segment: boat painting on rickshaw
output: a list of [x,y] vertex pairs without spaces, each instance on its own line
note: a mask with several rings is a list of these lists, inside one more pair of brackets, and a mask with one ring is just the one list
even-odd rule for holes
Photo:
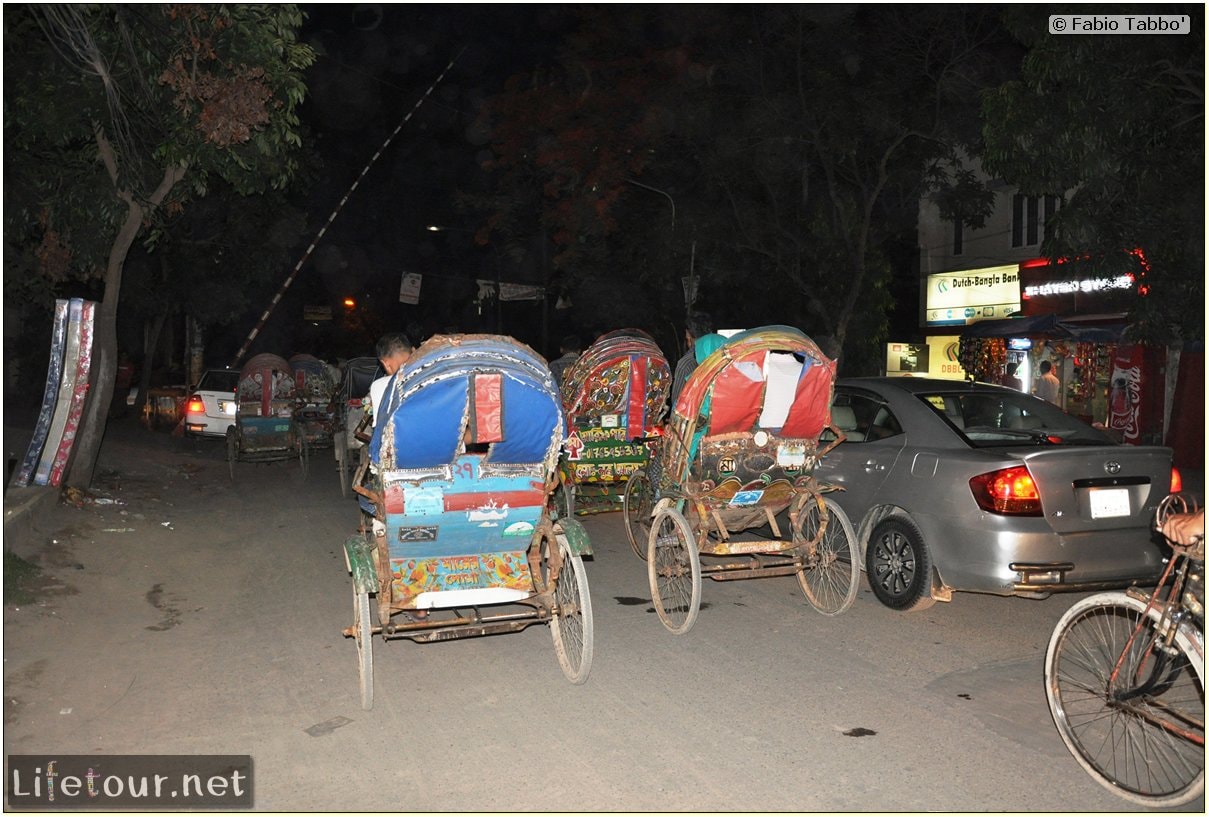
[[[769,326],[737,334],[703,359],[680,392],[658,454],[649,469],[635,473],[627,484],[623,503],[628,537],[636,553],[648,562],[648,580],[657,614],[671,632],[684,633],[693,625],[699,611],[702,575],[716,580],[795,575],[810,605],[826,615],[837,615],[853,604],[860,580],[855,535],[842,510],[823,495],[834,488],[817,482],[812,473],[820,458],[845,438],[831,425],[830,410],[835,366],[804,333],[791,327]],[[826,428],[837,436],[820,449],[820,437]],[[788,510],[788,520],[777,518]]]
[[[372,635],[426,642],[520,630],[536,623],[549,623],[557,657],[566,677],[576,684],[586,681],[592,658],[592,613],[581,556],[592,553],[585,531],[574,519],[556,519],[550,509],[564,422],[557,389],[544,360],[528,347],[501,335],[437,335],[421,346],[389,383],[369,448],[372,467],[368,485],[355,488],[375,507],[372,528],[346,541],[345,552],[354,581],[354,625],[343,632],[357,640],[363,708],[370,709],[373,700]],[[371,621],[370,595],[376,596],[376,624]]]
[[669,365],[654,339],[639,329],[622,329],[600,336],[567,370],[562,389],[562,399],[567,418],[567,436],[564,440],[556,505],[561,515],[594,513],[621,510],[623,489],[632,473],[646,468],[654,442],[661,432],[671,380]]
[[236,393],[237,405],[234,425],[227,430],[226,439],[230,478],[235,480],[236,462],[269,462],[298,458],[304,479],[307,471],[307,450],[304,432],[294,416],[297,400],[296,384],[292,368],[285,359],[270,353],[262,353],[251,358],[242,368]]

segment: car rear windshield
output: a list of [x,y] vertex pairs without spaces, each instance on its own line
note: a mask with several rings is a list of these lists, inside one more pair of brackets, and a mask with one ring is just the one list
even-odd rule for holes
[[239,372],[235,370],[212,370],[204,373],[197,387],[197,391],[220,392],[233,392],[238,388]]
[[1107,434],[1048,402],[1027,394],[996,390],[981,391],[940,392],[917,395],[952,425],[974,446],[1078,444],[1106,445],[1114,442]]

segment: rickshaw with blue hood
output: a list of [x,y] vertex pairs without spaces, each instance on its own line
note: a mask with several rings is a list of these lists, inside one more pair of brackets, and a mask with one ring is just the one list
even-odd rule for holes
[[[803,332],[787,326],[766,326],[723,338],[716,336],[698,339],[698,365],[679,394],[660,447],[648,470],[634,473],[626,485],[624,507],[626,526],[633,547],[647,562],[649,584],[655,609],[666,628],[677,635],[689,631],[698,616],[703,575],[718,581],[794,574],[811,606],[826,616],[838,615],[851,607],[858,589],[860,571],[855,533],[842,510],[823,495],[835,488],[818,482],[812,473],[820,458],[845,438],[832,424],[829,413],[836,365]],[[830,428],[836,438],[820,448],[820,435]]]
[[362,707],[370,710],[373,700],[372,638],[405,638],[420,643],[517,631],[537,623],[549,624],[557,657],[566,678],[579,685],[588,679],[593,651],[593,616],[582,557],[592,553],[586,532],[575,520],[555,516],[552,500],[565,421],[557,389],[545,361],[531,349],[509,337],[489,335],[438,335],[420,346],[388,384],[370,446],[371,477],[355,489],[373,504],[373,525],[346,541],[344,551],[353,581],[354,623],[343,634],[357,641]]

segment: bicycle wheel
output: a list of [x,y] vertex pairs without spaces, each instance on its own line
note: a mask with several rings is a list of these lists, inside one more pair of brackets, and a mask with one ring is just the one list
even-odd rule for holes
[[698,550],[691,527],[683,515],[673,508],[664,508],[655,514],[648,540],[647,562],[649,585],[655,609],[664,626],[672,633],[678,635],[686,633],[693,625],[700,609],[701,587],[701,568]]
[[[1121,592],[1100,593],[1078,602],[1062,617],[1051,636],[1045,662],[1046,693],[1052,715],[1062,739],[1080,765],[1102,786],[1128,801],[1148,807],[1169,807],[1191,802],[1204,792],[1204,635],[1186,626],[1177,632],[1173,654],[1164,653],[1157,644],[1159,611],[1146,612],[1146,603]],[[1109,679],[1119,661],[1121,666],[1116,678]]]
[[623,495],[623,514],[628,539],[634,552],[642,559],[646,560],[654,495],[653,487],[645,471],[637,470],[627,480]]
[[[805,596],[814,609],[826,616],[836,616],[848,610],[855,600],[859,589],[860,573],[856,536],[846,515],[835,503],[813,494],[804,495],[794,541],[808,542],[818,537],[813,562],[803,567],[796,576]],[[828,525],[820,538],[818,533],[825,521]]]

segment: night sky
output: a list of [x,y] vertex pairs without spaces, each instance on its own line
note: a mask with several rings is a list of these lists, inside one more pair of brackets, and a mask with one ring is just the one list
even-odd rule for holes
[[[323,168],[308,195],[309,222],[315,232],[298,248],[301,254],[400,122],[402,128],[365,174],[309,259],[280,309],[292,313],[269,322],[293,323],[301,304],[329,304],[349,295],[376,321],[420,335],[444,330],[495,331],[495,306],[482,315],[474,302],[473,278],[495,278],[497,259],[472,241],[479,224],[474,215],[458,211],[454,203],[456,190],[481,188],[487,181],[480,165],[488,148],[487,135],[474,126],[479,106],[486,97],[499,91],[507,78],[549,59],[572,18],[561,6],[352,4],[302,6],[309,17],[301,36],[319,52],[315,65],[307,73],[308,99],[301,113]],[[404,271],[425,276],[420,306],[399,304],[398,289]],[[330,345],[323,328],[304,327],[312,343]],[[506,311],[534,311],[535,304],[504,304]],[[444,76],[427,97],[426,92],[444,71]],[[445,228],[436,233],[424,229],[430,224]]]

